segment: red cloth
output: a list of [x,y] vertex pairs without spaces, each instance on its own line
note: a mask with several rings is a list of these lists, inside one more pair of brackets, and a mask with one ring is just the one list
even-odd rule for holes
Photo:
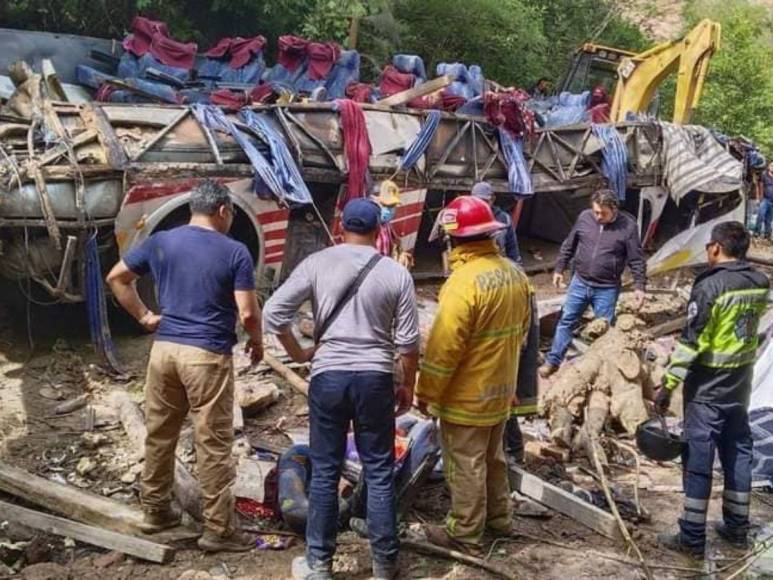
[[272,87],[268,83],[264,83],[258,85],[253,88],[250,94],[250,98],[252,102],[264,103],[268,102],[274,93]]
[[195,57],[198,47],[196,43],[182,43],[157,33],[153,38],[150,47],[150,51],[151,55],[164,65],[176,67],[184,69],[191,69],[195,61]]
[[233,40],[230,49],[231,59],[228,66],[233,69],[237,69],[243,67],[249,62],[251,58],[262,50],[266,43],[265,37],[260,35],[250,38],[244,38],[238,37]]
[[611,116],[611,108],[609,103],[602,103],[597,105],[590,108],[589,111],[592,124],[593,123],[609,123]]
[[341,121],[341,126],[348,169],[347,186],[346,192],[341,198],[339,207],[342,209],[351,199],[365,196],[365,185],[371,148],[364,115],[360,106],[352,100],[344,99],[336,101],[340,111]]
[[380,226],[376,241],[376,249],[381,254],[388,257],[392,257],[394,241],[397,237],[391,224],[387,223]]
[[346,86],[345,92],[346,97],[356,102],[370,102],[373,91],[373,85],[366,83],[353,82]]
[[137,56],[142,56],[147,53],[150,48],[152,40],[155,35],[160,35],[166,37],[170,35],[166,24],[161,21],[154,21],[137,15],[133,20],[131,26],[132,33],[124,39],[122,45],[124,49],[131,52]]
[[289,35],[284,35],[279,37],[278,42],[278,62],[288,70],[292,72],[298,69],[307,53],[307,49],[309,41],[300,37]]
[[117,89],[113,86],[107,83],[103,83],[98,89],[95,95],[95,100],[99,102],[110,102],[110,97]]
[[453,94],[445,88],[442,92],[436,92],[431,94],[416,98],[408,102],[407,106],[411,108],[422,109],[436,109],[446,111],[454,111],[466,103],[466,100],[462,97]]
[[339,45],[333,42],[327,43],[310,42],[307,47],[307,52],[309,59],[309,70],[308,75],[310,80],[325,80],[339,57],[341,50]]
[[387,65],[382,71],[380,83],[380,89],[381,97],[384,98],[409,89],[413,87],[416,79],[415,75],[408,73],[402,73],[397,68],[392,65]]
[[234,39],[230,37],[226,37],[221,39],[212,47],[204,53],[204,56],[208,58],[219,59],[224,57],[228,53],[230,49]]
[[524,107],[523,103],[529,99],[529,95],[521,90],[494,93],[490,92],[484,93],[484,112],[489,122],[496,126],[501,126],[505,129],[515,138],[520,138],[533,132],[534,126],[534,114]]
[[227,109],[237,110],[249,104],[248,94],[244,91],[237,92],[226,89],[221,89],[211,93],[210,96],[211,103]]
[[249,38],[235,37],[236,38],[227,37],[222,39],[203,55],[208,58],[221,59],[230,54],[229,68],[237,69],[242,67],[248,63],[252,57],[263,49],[266,43],[265,37],[261,36],[257,36]]

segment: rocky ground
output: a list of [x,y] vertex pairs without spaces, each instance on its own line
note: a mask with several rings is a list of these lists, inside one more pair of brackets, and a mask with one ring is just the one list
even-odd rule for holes
[[[143,374],[151,339],[124,320],[113,318],[117,352],[128,376],[118,378],[104,370],[90,347],[84,314],[78,307],[52,308],[33,307],[29,312],[7,288],[0,329],[0,459],[34,474],[137,505],[137,476],[142,467],[113,411],[105,404],[106,395],[116,387],[128,390],[138,402],[142,402]],[[258,551],[236,555],[204,555],[191,543],[181,545],[174,562],[166,565],[151,564],[60,537],[32,531],[11,522],[0,524],[0,577],[47,578],[143,578],[205,580],[211,578],[288,578],[290,561],[304,551],[301,539],[285,551]],[[487,560],[523,578],[643,578],[641,569],[629,563],[636,555],[621,543],[606,539],[565,516],[549,511],[546,518],[515,517],[516,537],[491,545]],[[633,536],[657,578],[693,577],[723,567],[742,554],[711,535],[710,559],[702,570],[689,560],[660,550],[655,543],[655,533],[672,529],[681,509],[681,474],[677,464],[659,465],[644,461],[638,480],[640,500],[651,520],[631,526]],[[280,445],[291,444],[287,433],[306,425],[308,409],[304,397],[266,369],[248,370],[246,360],[237,356],[237,381],[257,383],[272,382],[281,388],[279,401],[253,417],[245,418],[245,435]],[[459,563],[404,551],[402,557],[402,578],[489,578],[488,573]],[[405,523],[411,533],[427,522],[441,523],[450,499],[442,482],[424,487]],[[350,533],[343,534],[335,566],[338,578],[368,578],[370,562],[367,547]],[[584,460],[566,471],[547,458],[530,467],[541,473],[558,471],[582,487],[593,488],[597,484],[581,467],[591,468]],[[638,478],[633,465],[612,462],[608,479],[629,500]],[[773,497],[755,493],[752,512],[755,523],[762,524],[773,519]],[[84,394],[89,395],[89,405],[68,414],[56,415],[56,406]],[[721,488],[714,489],[710,520],[720,518]],[[193,448],[184,442],[179,453],[194,474]],[[548,296],[548,275],[533,278],[541,295]],[[419,293],[426,298],[434,294],[437,286],[423,286]],[[758,246],[754,251],[766,256],[773,255],[768,246]],[[32,353],[26,320],[32,321]],[[539,433],[544,427],[527,425],[528,432]],[[243,443],[235,454],[250,453]],[[265,527],[281,529],[280,523],[270,522]],[[16,499],[0,494],[0,499],[21,503]]]

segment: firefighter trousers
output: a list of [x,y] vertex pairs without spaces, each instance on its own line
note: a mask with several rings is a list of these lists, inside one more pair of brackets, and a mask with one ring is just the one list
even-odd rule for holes
[[683,482],[685,494],[684,510],[679,522],[683,543],[693,546],[703,546],[705,542],[707,513],[712,484],[712,473],[715,456],[718,452],[724,476],[723,507],[723,518],[729,532],[745,536],[748,529],[751,482],[752,450],[752,440],[747,411],[742,404],[711,404],[690,402],[685,405],[684,422],[684,435],[687,444],[683,453]]

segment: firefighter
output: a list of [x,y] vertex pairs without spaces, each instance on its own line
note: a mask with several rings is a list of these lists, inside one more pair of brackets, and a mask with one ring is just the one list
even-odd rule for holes
[[664,384],[656,393],[655,410],[661,413],[667,411],[673,390],[684,383],[684,444],[683,459],[685,500],[677,534],[660,534],[657,541],[666,547],[701,558],[705,551],[706,519],[712,484],[712,469],[717,450],[724,474],[723,522],[715,525],[717,534],[736,547],[746,546],[749,523],[749,506],[751,483],[752,441],[747,411],[750,396],[752,373],[758,345],[758,322],[767,305],[769,279],[744,261],[751,239],[740,222],[723,222],[714,227],[706,249],[709,268],[695,279],[687,311],[687,323],[670,359]]
[[442,213],[441,224],[450,237],[453,248],[450,258],[453,272],[441,290],[438,311],[429,337],[416,393],[419,409],[440,418],[445,477],[451,492],[451,509],[445,528],[431,527],[427,529],[427,538],[432,543],[473,554],[480,554],[484,529],[496,535],[510,535],[512,525],[507,468],[503,442],[505,426],[515,392],[515,382],[521,349],[530,324],[530,290],[525,274],[509,260],[500,255],[492,236],[504,227],[494,216],[488,203],[471,196],[459,196]]

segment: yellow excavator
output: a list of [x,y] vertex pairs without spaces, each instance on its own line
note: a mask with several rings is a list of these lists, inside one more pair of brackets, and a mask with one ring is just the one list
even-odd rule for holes
[[673,122],[683,124],[688,123],[700,98],[711,58],[719,48],[721,29],[719,23],[705,19],[680,40],[661,44],[638,54],[625,50],[589,43],[582,46],[575,54],[572,65],[560,85],[560,89],[575,92],[602,84],[610,89],[616,72],[617,77],[611,108],[611,122],[622,122],[628,113],[647,113],[656,98],[658,88],[669,74],[677,73]]

